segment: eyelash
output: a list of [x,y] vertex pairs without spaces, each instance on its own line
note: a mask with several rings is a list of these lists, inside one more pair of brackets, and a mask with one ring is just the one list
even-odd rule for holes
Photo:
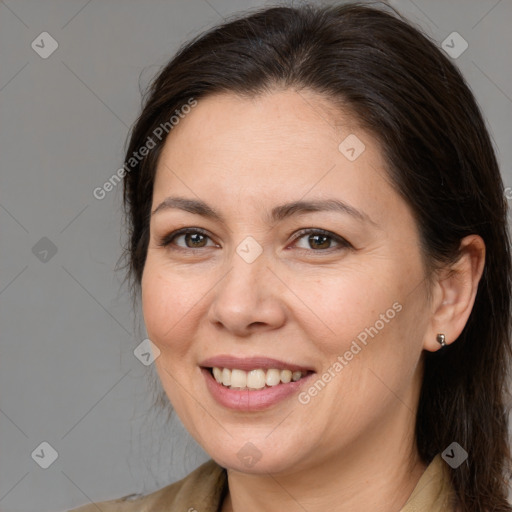
[[[299,231],[293,240],[295,243],[306,235],[321,235],[329,238],[339,244],[339,247],[330,247],[326,249],[298,249],[302,251],[320,253],[329,253],[333,251],[345,249],[353,247],[347,240],[329,231],[321,229],[307,228]],[[200,234],[211,239],[208,233],[204,230],[200,228],[181,228],[162,237],[158,242],[158,247],[165,247],[169,249],[187,252],[200,250],[211,246],[196,248],[183,247],[177,246],[171,247],[173,240],[182,235],[191,234]]]

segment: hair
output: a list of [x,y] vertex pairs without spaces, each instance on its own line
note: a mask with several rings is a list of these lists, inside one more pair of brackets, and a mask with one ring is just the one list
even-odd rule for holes
[[[415,433],[418,452],[426,464],[456,440],[469,454],[467,460],[450,474],[460,510],[464,512],[512,511],[506,493],[512,474],[508,429],[510,402],[508,374],[512,359],[511,332],[511,261],[505,193],[495,153],[479,107],[461,73],[428,37],[391,7],[382,8],[358,2],[334,6],[302,5],[298,7],[275,6],[230,19],[187,42],[157,75],[144,96],[142,112],[131,130],[125,157],[131,168],[124,176],[123,198],[129,238],[123,256],[133,298],[140,294],[150,230],[149,224],[156,167],[166,137],[155,137],[155,128],[169,125],[169,117],[193,99],[199,100],[215,93],[226,93],[248,98],[285,89],[314,91],[351,115],[380,145],[391,183],[410,207],[420,232],[420,246],[428,272],[457,261],[461,238],[476,233],[486,244],[486,262],[470,318],[458,339],[440,351],[423,353],[423,380],[419,400]],[[139,162],[129,160],[151,139],[154,146]]]

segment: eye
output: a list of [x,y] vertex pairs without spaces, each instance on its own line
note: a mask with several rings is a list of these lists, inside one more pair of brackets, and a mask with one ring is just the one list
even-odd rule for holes
[[[353,247],[347,240],[329,231],[311,228],[300,230],[294,240],[294,245],[303,250],[318,252],[330,252],[330,250],[339,250]],[[214,243],[208,246],[208,240],[212,240],[207,232],[199,228],[183,228],[170,233],[159,240],[158,245],[162,247],[167,247],[174,245],[173,249],[183,250],[198,249],[209,247],[219,247]],[[304,241],[305,246],[300,247],[299,242]],[[176,242],[182,238],[182,244]],[[333,246],[333,241],[338,247]]]
[[[209,235],[203,230],[199,228],[182,228],[163,237],[158,243],[159,246],[164,247],[170,246],[172,244],[177,246],[177,248],[186,250],[189,249],[200,249],[200,248],[216,246],[216,244],[207,246],[207,240],[210,239]],[[176,241],[182,239],[184,244],[184,245],[176,243]]]
[[[293,240],[300,241],[304,239],[305,245],[299,248],[308,250],[312,249],[316,252],[325,252],[332,249],[337,250],[353,247],[347,240],[331,232],[320,229],[306,229],[299,231],[298,236]],[[334,241],[338,246],[337,248],[331,245]]]

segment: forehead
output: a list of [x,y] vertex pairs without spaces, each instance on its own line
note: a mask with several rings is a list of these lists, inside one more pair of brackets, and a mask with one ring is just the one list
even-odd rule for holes
[[199,178],[203,180],[221,179],[227,174],[239,180],[246,178],[262,182],[269,176],[280,181],[283,185],[317,178],[315,169],[325,172],[339,160],[340,153],[339,144],[350,134],[358,133],[365,141],[366,158],[373,151],[373,142],[361,130],[350,116],[342,113],[329,101],[316,93],[306,90],[300,91],[284,90],[248,98],[225,93],[212,95],[198,100],[197,106],[181,119],[168,136],[157,166],[156,186],[173,178],[172,170],[177,174],[184,170],[191,179]]
[[[168,136],[158,162],[153,192],[152,211],[169,195],[199,199],[232,218],[254,219],[255,214],[263,219],[268,218],[268,212],[277,205],[305,199],[309,200],[338,199],[366,213],[369,218],[379,219],[404,214],[408,207],[390,184],[378,143],[366,132],[358,126],[353,117],[346,115],[323,97],[310,91],[286,90],[249,98],[243,98],[230,94],[217,94],[198,100],[198,104],[180,120]],[[359,152],[354,159],[347,156],[347,139]]]
[[[205,206],[217,214],[218,221],[232,229],[255,230],[266,229],[290,218],[283,213],[300,201],[324,202],[334,200],[347,214],[351,208],[359,213],[340,216],[334,213],[322,213],[322,219],[357,233],[362,225],[374,225],[388,240],[404,238],[415,244],[418,236],[418,228],[409,205],[392,184],[378,142],[352,120],[316,95],[286,91],[248,99],[226,94],[205,98],[171,130],[159,159],[153,191],[152,212],[168,199],[179,198],[189,202],[185,210],[197,213],[199,204],[204,219],[214,220],[215,216],[204,216]],[[344,141],[355,136],[364,147],[355,158],[348,158]],[[157,229],[164,229],[169,216],[163,212],[151,216],[151,224]],[[180,210],[161,208],[165,211],[176,213]]]

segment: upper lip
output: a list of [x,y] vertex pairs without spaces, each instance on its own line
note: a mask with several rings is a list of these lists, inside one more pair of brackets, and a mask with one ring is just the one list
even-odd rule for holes
[[201,367],[209,368],[216,367],[220,368],[237,369],[248,371],[256,369],[276,369],[307,372],[308,371],[315,371],[311,368],[306,366],[291,363],[263,356],[257,356],[242,358],[229,355],[219,355],[203,360],[200,364]]

